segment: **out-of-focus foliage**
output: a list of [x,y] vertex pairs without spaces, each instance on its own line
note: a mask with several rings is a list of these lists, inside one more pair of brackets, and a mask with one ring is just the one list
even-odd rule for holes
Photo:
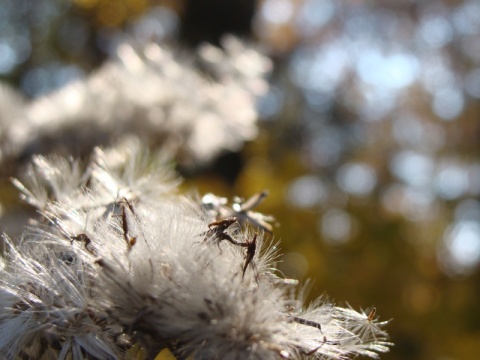
[[[256,20],[258,35],[281,60],[271,91],[260,104],[270,136],[267,147],[270,173],[264,179],[281,178],[288,182],[278,189],[285,202],[285,219],[270,209],[278,218],[289,239],[296,233],[300,244],[287,244],[291,249],[285,271],[300,272],[321,282],[320,288],[336,289],[335,298],[358,297],[391,310],[393,335],[397,348],[385,358],[432,359],[472,359],[479,350],[480,314],[477,308],[480,253],[480,163],[478,141],[480,133],[479,111],[480,87],[480,5],[479,1],[357,2],[265,0],[261,3]],[[302,165],[293,167],[284,160],[296,157]]]
[[[259,206],[260,211],[274,215],[282,226],[274,229],[275,237],[295,242],[281,242],[286,254],[281,266],[287,277],[315,278],[314,293],[326,291],[335,299],[349,301],[354,307],[375,305],[383,315],[394,319],[389,328],[395,347],[383,359],[473,359],[480,350],[479,270],[480,254],[480,148],[480,2],[473,0],[439,1],[390,1],[259,0],[252,23],[252,34],[277,62],[270,92],[259,101],[258,108],[263,118],[259,137],[242,151],[238,176],[227,182],[221,175],[225,163],[195,177],[193,182],[203,193],[211,191],[227,196],[242,194],[246,196],[266,188],[270,190],[269,198]],[[36,97],[91,72],[111,51],[124,27],[131,27],[134,38],[173,42],[186,26],[195,28],[190,4],[219,5],[213,0],[169,1],[87,0],[66,1],[46,0],[3,0],[0,15],[0,75],[28,97]],[[223,18],[217,14],[209,19],[206,11],[199,30],[209,40],[216,40],[205,27],[217,28]],[[237,1],[222,0],[234,7]],[[144,21],[136,21],[142,12]]]

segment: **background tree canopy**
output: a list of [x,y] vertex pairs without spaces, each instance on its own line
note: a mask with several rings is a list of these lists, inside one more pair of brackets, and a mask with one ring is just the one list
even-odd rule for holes
[[[222,44],[222,36],[231,33],[258,44],[274,63],[269,90],[257,102],[259,135],[238,151],[229,151],[207,165],[177,168],[187,179],[185,186],[229,197],[239,195],[247,197],[266,188],[271,194],[258,210],[275,216],[280,226],[273,230],[285,254],[280,266],[286,277],[313,278],[312,297],[326,292],[340,303],[347,300],[354,308],[375,306],[384,318],[394,318],[387,330],[396,346],[381,359],[473,359],[480,350],[480,272],[480,140],[480,2],[475,0],[427,1],[239,0],[69,0],[0,0],[0,77],[28,98],[36,99],[77,79],[84,79],[112,55],[113,49],[126,34],[134,41],[168,43],[188,58],[187,50],[204,42]],[[15,164],[3,165],[0,203],[5,211],[0,224],[3,231],[13,221],[8,209],[19,208],[7,180],[15,171]]]

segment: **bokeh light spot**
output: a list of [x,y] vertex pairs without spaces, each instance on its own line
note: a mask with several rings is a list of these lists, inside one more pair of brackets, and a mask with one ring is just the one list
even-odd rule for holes
[[480,33],[480,3],[476,0],[471,0],[469,1],[465,1],[457,7],[453,14],[453,23],[456,29],[460,32],[464,34],[472,35]]
[[480,261],[480,223],[476,221],[464,220],[466,221],[460,221],[452,225],[446,230],[445,234],[443,247],[439,253],[439,260],[449,274],[454,275],[468,275],[477,266]]
[[369,165],[361,163],[349,163],[342,166],[337,173],[337,182],[342,190],[353,195],[362,196],[368,195],[375,187],[377,180],[375,172]]
[[386,56],[381,53],[380,49],[371,47],[361,52],[357,64],[357,71],[361,80],[366,83],[380,88],[391,89],[400,89],[410,85],[415,81],[418,75],[419,68],[418,61],[413,55],[405,53],[399,53]]
[[286,192],[287,200],[293,205],[300,208],[307,208],[312,207],[316,205],[321,202],[325,201],[327,197],[327,190],[319,178],[313,175],[307,175],[298,178],[291,183],[288,187]]
[[445,88],[441,88],[435,91],[432,106],[434,113],[441,118],[445,120],[452,120],[459,116],[463,110],[464,106],[464,100],[463,93],[460,89],[453,87],[447,87]]
[[450,67],[446,58],[439,53],[435,52],[432,52],[423,57],[421,69],[421,81],[425,90],[431,94],[435,94],[438,90],[451,85],[455,83],[455,75]]
[[391,170],[396,176],[407,184],[417,187],[422,187],[427,186],[430,184],[434,167],[434,161],[429,155],[420,153],[412,150],[404,150],[394,155],[391,164]]
[[382,193],[382,206],[388,211],[394,214],[398,214],[411,221],[419,222],[430,220],[436,216],[438,212],[438,205],[433,194],[428,188],[422,189],[412,187],[399,184],[392,184]]
[[301,7],[299,13],[296,18],[296,23],[301,33],[307,36],[316,32],[322,27],[328,23],[333,17],[335,13],[335,3],[330,0],[306,0]]
[[444,17],[436,16],[428,16],[421,20],[418,29],[418,36],[422,39],[423,43],[432,48],[442,47],[452,40],[453,36],[453,30],[449,22]]
[[326,242],[335,245],[341,245],[346,243],[351,237],[353,229],[353,224],[352,219],[349,213],[341,209],[334,208],[327,211],[322,217],[319,224],[321,234]]
[[447,199],[454,199],[459,197],[463,195],[468,189],[469,182],[468,179],[468,174],[467,170],[458,164],[441,164],[436,174],[434,182],[435,188],[438,193],[440,197]]
[[281,24],[286,23],[292,18],[294,9],[291,0],[266,0],[263,4],[261,9],[261,13],[264,19],[268,22],[276,24]]
[[[301,52],[293,60],[292,64],[300,76],[297,79],[302,88],[322,91],[326,93],[333,93],[342,80],[345,78],[350,61],[347,54],[343,48],[341,43],[337,42],[331,42],[314,52],[306,59],[306,63],[301,63],[299,58],[303,56]],[[298,67],[307,66],[303,69]],[[303,71],[303,76],[301,75]]]

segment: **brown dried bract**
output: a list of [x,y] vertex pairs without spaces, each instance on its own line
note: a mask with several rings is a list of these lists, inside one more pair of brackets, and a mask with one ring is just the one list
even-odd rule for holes
[[229,227],[238,222],[237,217],[229,217],[224,219],[213,222],[208,225],[209,230],[204,233],[203,234],[206,240],[210,238],[214,238],[218,241],[217,243],[219,247],[221,241],[226,240],[231,243],[238,246],[247,247],[246,243],[242,243],[237,241],[231,236],[225,232]]
[[293,321],[303,325],[314,327],[320,330],[321,333],[323,334],[321,326],[319,323],[314,321],[305,319],[292,315],[291,314],[291,318]]
[[117,204],[121,205],[121,214],[117,215],[113,215],[121,217],[121,223],[123,232],[123,236],[127,245],[129,251],[136,243],[136,241],[137,237],[133,237],[129,236],[129,229],[127,217],[125,207],[126,209],[125,204],[126,204],[131,212],[135,215],[135,212],[133,207],[130,203],[126,198],[124,198]]
[[90,247],[89,246],[92,242],[90,238],[87,234],[83,233],[81,233],[74,236],[70,236],[70,240],[72,244],[74,240],[75,241],[84,242],[85,248],[86,250],[92,254],[95,254],[95,251]]
[[256,232],[252,240],[250,241],[246,240],[248,241],[241,246],[247,246],[247,251],[245,257],[245,261],[243,267],[243,272],[242,277],[244,277],[246,270],[248,266],[252,261],[255,255],[256,249],[256,244],[257,234]]

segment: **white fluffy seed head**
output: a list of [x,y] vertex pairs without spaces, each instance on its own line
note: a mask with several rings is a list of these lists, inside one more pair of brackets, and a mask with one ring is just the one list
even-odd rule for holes
[[[123,347],[117,339],[122,336],[143,347],[152,358],[161,348],[168,347],[183,357],[235,359],[319,358],[342,359],[360,354],[372,357],[388,350],[387,333],[382,329],[386,322],[377,322],[374,315],[334,306],[322,298],[305,308],[302,297],[293,295],[297,282],[292,279],[282,279],[275,268],[276,248],[270,237],[248,225],[241,227],[235,219],[213,219],[200,203],[177,193],[175,179],[165,168],[165,161],[155,163],[135,152],[130,158],[121,153],[97,150],[92,162],[81,171],[56,159],[43,158],[42,172],[30,174],[37,190],[19,186],[30,204],[38,206],[45,218],[26,232],[23,239],[15,244],[7,238],[8,254],[0,283],[0,328],[8,327],[11,332],[0,335],[0,350],[9,359],[42,351],[54,357],[80,359],[85,354],[98,358],[123,358]],[[57,176],[69,177],[68,169],[73,170],[75,187]],[[66,173],[47,177],[47,170],[57,167]],[[44,197],[40,185],[56,189]],[[116,164],[108,165],[112,157]]]
[[91,306],[91,302],[95,295],[95,290],[92,285],[90,268],[73,252],[61,247],[60,244],[43,243],[38,237],[26,237],[17,245],[13,245],[10,239],[4,238],[7,248],[7,266],[2,272],[0,291],[0,323],[2,328],[10,331],[3,331],[0,337],[0,352],[7,359],[14,359],[18,356],[40,359],[48,354],[53,358],[64,358],[68,355],[85,353],[93,357],[112,359],[121,355],[114,342],[114,325],[108,323],[104,313]]
[[[253,139],[258,134],[257,123],[256,98],[266,92],[268,85],[264,78],[270,70],[270,62],[251,46],[232,38],[225,39],[224,50],[210,46],[203,46],[220,55],[215,58],[191,53],[187,55],[166,46],[153,42],[142,43],[130,36],[118,37],[112,58],[106,60],[104,65],[84,78],[73,81],[61,88],[27,103],[12,90],[0,84],[0,105],[8,104],[0,107],[0,164],[5,159],[18,159],[21,155],[32,151],[40,152],[70,149],[76,152],[89,153],[95,144],[107,145],[113,139],[125,140],[133,135],[149,146],[167,142],[177,149],[182,164],[195,166],[207,163],[224,151],[235,151],[241,148],[245,141]],[[197,63],[203,63],[204,72],[200,70]]]

